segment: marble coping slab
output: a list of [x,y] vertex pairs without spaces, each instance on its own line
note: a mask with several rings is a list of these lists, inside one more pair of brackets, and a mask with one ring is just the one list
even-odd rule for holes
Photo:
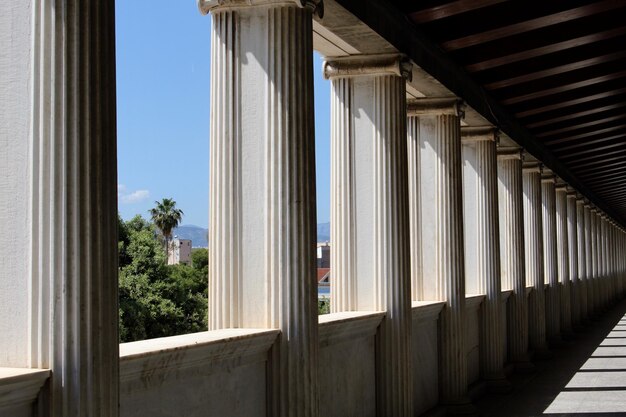
[[320,347],[323,347],[340,343],[351,340],[373,336],[376,334],[379,325],[385,316],[385,312],[369,311],[353,311],[351,312],[344,312],[327,314],[319,316],[319,341]]
[[167,375],[191,370],[195,373],[207,374],[247,363],[262,361],[267,359],[268,351],[278,338],[280,331],[275,329],[224,329],[177,336],[167,337],[120,344],[120,381],[151,378],[165,379]]
[[466,295],[466,299],[465,306],[466,304],[466,309],[478,309],[478,308],[485,298],[485,295],[481,294],[468,294]]
[[445,305],[445,302],[441,301],[412,301],[412,315],[413,321],[418,323],[432,321],[437,320],[441,311]]
[[50,371],[46,369],[16,368],[6,368],[0,367],[0,411],[6,408],[12,408],[21,406],[31,404],[37,399],[41,388],[50,376]]

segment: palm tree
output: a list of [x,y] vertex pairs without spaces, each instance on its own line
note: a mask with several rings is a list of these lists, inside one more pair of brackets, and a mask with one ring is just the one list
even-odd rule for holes
[[151,209],[150,212],[152,220],[156,226],[161,232],[165,241],[166,254],[169,255],[169,243],[171,236],[172,230],[179,225],[183,215],[184,214],[182,210],[176,208],[176,202],[172,199],[165,198],[160,202],[155,200],[156,207]]

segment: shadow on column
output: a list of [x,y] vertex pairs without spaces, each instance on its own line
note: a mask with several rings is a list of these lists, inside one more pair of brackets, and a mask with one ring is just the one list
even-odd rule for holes
[[536,362],[538,372],[528,375],[513,375],[511,379],[514,388],[510,394],[497,396],[489,395],[482,398],[476,404],[483,416],[505,416],[516,417],[549,416],[558,417],[570,416],[579,417],[626,416],[626,299],[605,314],[603,319],[590,325],[572,341],[564,342],[561,347],[554,349],[554,359]]

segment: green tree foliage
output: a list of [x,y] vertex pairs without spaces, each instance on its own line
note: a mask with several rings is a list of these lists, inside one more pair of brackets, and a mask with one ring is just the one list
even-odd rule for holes
[[197,269],[202,270],[208,266],[208,250],[205,248],[200,248],[196,249],[193,249],[191,254],[192,262],[192,266]]
[[320,299],[318,299],[318,313],[319,315],[328,314],[330,313],[330,299],[324,298]]
[[165,248],[169,248],[169,242],[171,238],[172,230],[177,227],[182,219],[183,214],[184,214],[182,210],[176,208],[176,202],[172,199],[165,198],[160,201],[155,201],[156,206],[149,211],[153,222],[160,231],[164,238]]
[[119,290],[120,340],[124,342],[196,332],[207,329],[207,285],[206,266],[200,269],[182,265],[166,265],[165,255],[157,239],[154,226],[139,215],[127,222],[119,220]]

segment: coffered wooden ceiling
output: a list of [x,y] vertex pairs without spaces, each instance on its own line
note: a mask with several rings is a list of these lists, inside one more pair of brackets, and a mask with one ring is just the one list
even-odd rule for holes
[[[411,29],[412,43],[420,43],[419,48],[432,50],[424,56],[411,51],[411,44],[395,41],[400,50],[408,49],[417,64],[442,75],[442,83],[451,85],[451,91],[463,90],[471,96],[469,101],[488,103],[483,109],[499,108],[491,114],[491,120],[509,127],[512,139],[524,136],[522,142],[546,157],[547,165],[555,165],[556,171],[574,182],[623,224],[626,220],[626,0],[508,0],[421,0],[411,1],[389,0],[386,7],[396,9],[378,19],[400,22],[396,14],[401,15]],[[372,9],[377,8],[370,3],[369,9],[363,8],[359,12],[384,31],[384,22],[373,22]],[[477,88],[462,87],[457,80],[475,82]],[[393,38],[392,32],[387,28],[387,37]],[[346,0],[347,8],[356,3]],[[433,58],[444,63],[432,63]]]

